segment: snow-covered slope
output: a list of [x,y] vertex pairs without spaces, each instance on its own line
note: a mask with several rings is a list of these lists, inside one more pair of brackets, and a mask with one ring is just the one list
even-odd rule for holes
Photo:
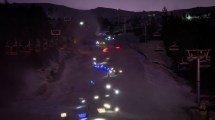
[[[71,116],[74,112],[74,105],[79,97],[91,98],[93,94],[93,92],[89,86],[89,80],[95,80],[96,84],[99,85],[98,91],[102,91],[102,85],[107,82],[120,89],[120,95],[111,101],[120,106],[120,112],[116,115],[105,116],[110,120],[168,120],[189,120],[190,116],[186,111],[190,107],[195,105],[194,101],[190,92],[190,87],[184,84],[180,84],[176,81],[181,81],[183,80],[173,73],[168,68],[172,61],[165,55],[165,51],[161,52],[154,51],[156,46],[162,46],[162,41],[150,41],[147,43],[139,44],[130,42],[128,46],[117,49],[111,48],[110,52],[106,53],[99,51],[84,55],[76,53],[71,57],[60,62],[60,64],[52,62],[51,66],[42,71],[34,70],[29,70],[26,76],[26,88],[23,88],[22,96],[18,96],[19,99],[6,108],[0,108],[1,117],[5,120],[19,119],[28,120],[60,120],[60,112],[66,112]],[[92,67],[92,57],[98,57],[98,59],[109,58],[108,65],[122,69],[123,73],[113,78],[107,78],[105,72],[96,70]],[[58,79],[53,80],[45,76],[50,75],[50,70],[58,70],[50,76]],[[54,77],[56,73],[59,77]],[[90,102],[88,103],[91,105],[94,103]],[[130,39],[137,39],[131,37]],[[93,115],[95,118],[96,114]]]

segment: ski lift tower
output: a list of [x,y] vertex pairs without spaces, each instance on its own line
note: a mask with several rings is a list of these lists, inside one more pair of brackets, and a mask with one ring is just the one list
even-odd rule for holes
[[[209,52],[212,50],[210,49],[194,49],[190,50],[186,50],[188,54],[187,59],[189,62],[193,62],[191,61],[197,60],[197,104],[200,104],[200,67],[210,67],[210,59]],[[208,66],[201,66],[201,62],[207,62]]]
[[57,29],[53,29],[55,30],[51,30],[51,34],[52,38],[51,40],[52,40],[50,44],[52,45],[50,46],[52,46],[56,45],[59,41],[59,37],[61,34],[61,30]]

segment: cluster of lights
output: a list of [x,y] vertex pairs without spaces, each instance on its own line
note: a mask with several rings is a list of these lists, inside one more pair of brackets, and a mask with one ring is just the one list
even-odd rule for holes
[[103,42],[96,41],[96,44],[97,46],[102,45],[106,45],[106,42],[103,41]]
[[100,65],[94,65],[95,68],[100,69],[107,71],[111,70],[110,69],[110,68],[102,64]]
[[105,38],[105,40],[109,40],[108,41],[116,39],[113,37],[109,36]]
[[[116,72],[122,73],[122,70],[116,71],[113,67],[109,67],[105,65],[107,62],[110,58],[106,58],[105,60],[106,61],[101,63],[97,63],[97,58],[95,57],[92,58],[93,64],[93,66],[98,69],[101,69],[107,71],[107,74],[111,75],[114,74],[114,76]],[[114,113],[112,112],[116,113],[120,111],[119,107],[115,107],[113,106],[109,103],[104,103],[103,105],[98,107],[97,110],[97,112],[101,114],[104,113]],[[105,88],[108,92],[108,94],[106,94],[103,96],[107,99],[111,97],[109,96],[114,96],[120,94],[120,90],[118,89],[113,88],[111,84],[109,83],[104,86]],[[101,95],[101,96],[96,94],[93,96],[93,100],[98,102],[102,98],[99,98],[104,95]],[[108,52],[109,50],[109,48],[105,47],[103,48],[103,52]],[[91,80],[90,83],[94,85],[94,81]],[[115,48],[119,49],[120,48],[119,46],[115,46]],[[99,43],[97,40],[97,45],[99,45]],[[111,92],[113,93],[110,94],[110,92]],[[106,63],[104,64],[102,63]]]
[[[105,103],[104,102],[103,107],[99,108],[97,108],[97,111],[100,113],[105,113],[109,111],[110,111],[111,107],[112,107],[111,104],[107,103]],[[114,110],[114,112],[119,112],[119,107],[115,107]]]

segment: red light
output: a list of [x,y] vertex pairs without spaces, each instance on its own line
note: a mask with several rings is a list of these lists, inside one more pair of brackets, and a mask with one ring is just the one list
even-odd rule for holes
[[120,47],[119,46],[115,46],[116,49],[120,49]]
[[109,48],[103,48],[103,52],[108,52]]

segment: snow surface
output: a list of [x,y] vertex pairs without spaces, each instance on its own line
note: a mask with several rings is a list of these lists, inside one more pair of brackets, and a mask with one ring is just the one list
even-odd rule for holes
[[[129,43],[129,46],[125,46],[118,50],[118,49],[111,48],[109,53],[104,53],[98,49],[94,49],[88,54],[83,54],[75,53],[73,56],[58,63],[50,61],[52,65],[42,70],[35,70],[33,69],[29,70],[25,77],[26,86],[16,101],[9,106],[4,108],[0,108],[1,119],[8,120],[12,120],[16,119],[23,120],[60,120],[60,112],[66,112],[70,115],[74,114],[74,108],[79,97],[91,98],[95,91],[102,91],[104,83],[111,83],[116,88],[120,89],[120,95],[110,101],[120,107],[120,112],[116,114],[100,115],[109,119],[110,120],[191,120],[190,116],[187,111],[189,107],[196,106],[192,96],[190,87],[183,83],[183,79],[174,74],[169,68],[171,64],[171,60],[166,56],[165,51],[155,51],[157,46],[162,47],[162,41],[150,41],[146,43]],[[95,70],[92,65],[92,57],[96,57],[101,60],[105,58],[109,57],[108,65],[118,69],[122,69],[123,73],[113,78],[107,78],[107,74],[103,71]],[[95,80],[97,89],[92,90],[88,80]],[[92,113],[92,117],[100,116],[94,112],[90,109],[90,113]],[[90,100],[88,104],[94,104]],[[50,71],[54,71],[51,76]],[[137,39],[131,37],[128,39]]]

